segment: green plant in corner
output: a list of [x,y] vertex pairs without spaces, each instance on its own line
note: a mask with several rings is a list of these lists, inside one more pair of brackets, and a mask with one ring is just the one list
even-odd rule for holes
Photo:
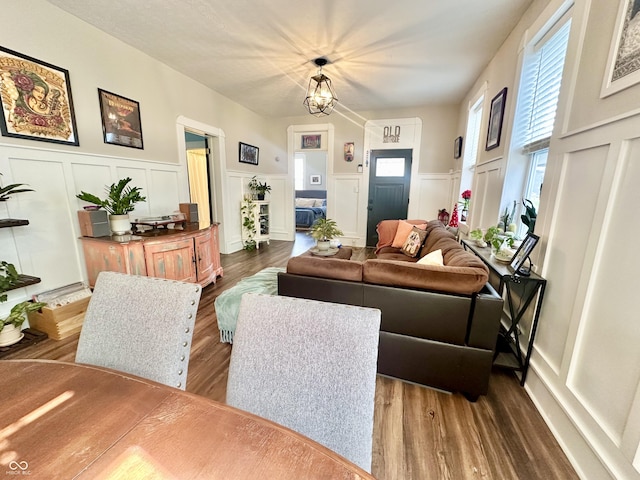
[[82,191],[75,196],[81,200],[97,205],[103,208],[112,215],[124,215],[129,213],[134,210],[136,202],[137,203],[146,201],[146,197],[142,196],[140,187],[131,187],[127,185],[132,179],[128,177],[118,181],[104,188],[108,195],[106,199],[103,200],[93,194]]
[[532,233],[534,232],[537,216],[536,208],[532,202],[528,199],[523,199],[523,205],[526,209],[525,214],[521,215],[521,219],[523,223],[528,227],[527,233]]
[[10,184],[0,188],[0,202],[7,201],[11,195],[19,193],[34,191],[33,189],[25,188],[19,188],[26,185],[24,184]]
[[337,223],[333,220],[324,218],[320,218],[314,222],[309,233],[313,238],[319,241],[329,241],[335,237],[343,235],[343,232],[337,227]]
[[248,185],[248,187],[252,192],[254,194],[258,196],[262,196],[264,199],[264,195],[271,192],[271,187],[265,182],[263,183],[258,181],[256,176],[253,176]]
[[254,206],[255,204],[250,196],[246,195],[241,204],[242,226],[244,234],[243,247],[246,250],[250,251],[256,249],[257,245],[255,239],[257,233],[254,215]]

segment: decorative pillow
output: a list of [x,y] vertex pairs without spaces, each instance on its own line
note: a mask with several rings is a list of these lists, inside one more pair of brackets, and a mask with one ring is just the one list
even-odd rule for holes
[[391,247],[397,248],[401,248],[406,240],[413,227],[413,225],[401,219],[398,224],[398,225],[394,239]]
[[416,257],[427,235],[426,231],[414,226],[408,235],[401,249],[404,254],[412,257]]
[[314,199],[314,207],[322,207],[326,205],[326,200],[324,199]]
[[314,207],[316,199],[308,198],[296,198],[295,201],[295,206],[298,207],[302,207],[307,208]]
[[444,265],[443,260],[443,255],[441,249],[437,249],[418,260],[417,264],[442,266]]

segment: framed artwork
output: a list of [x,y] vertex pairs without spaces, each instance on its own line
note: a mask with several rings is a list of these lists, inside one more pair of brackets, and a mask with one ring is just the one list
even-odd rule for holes
[[259,157],[259,148],[245,143],[239,142],[239,162],[251,164],[258,165]]
[[463,140],[462,136],[460,136],[455,139],[454,144],[454,158],[457,159],[461,157],[462,149],[462,144]]
[[104,143],[125,146],[134,148],[143,149],[143,143],[139,103],[135,101],[107,91],[98,88],[98,92],[101,114],[103,137]]
[[317,134],[312,135],[301,135],[301,149],[321,149],[321,135]]
[[620,4],[613,38],[611,44],[600,97],[603,98],[640,82],[640,0],[620,0]]
[[348,142],[344,144],[344,158],[346,162],[350,162],[353,161],[354,155],[354,142]]
[[320,185],[322,182],[321,175],[310,175],[310,184],[315,185]]
[[67,70],[5,48],[0,47],[0,95],[2,107],[2,119],[0,123],[0,130],[3,136],[79,146],[79,143],[70,85],[69,74]]
[[490,150],[499,146],[503,121],[507,92],[507,88],[505,87],[492,99],[491,104],[487,138],[485,150]]
[[514,255],[509,266],[515,272],[521,275],[529,275],[531,262],[529,260],[529,267],[524,268],[524,264],[533,250],[539,240],[538,236],[528,232],[527,237],[526,237]]

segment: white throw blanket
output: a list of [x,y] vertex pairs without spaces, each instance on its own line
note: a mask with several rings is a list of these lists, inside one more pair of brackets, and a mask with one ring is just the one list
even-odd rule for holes
[[220,332],[220,341],[224,343],[233,343],[233,339],[242,295],[249,292],[273,295],[277,295],[277,273],[286,271],[284,268],[270,267],[260,271],[252,276],[241,279],[236,285],[220,294],[214,302],[218,325]]

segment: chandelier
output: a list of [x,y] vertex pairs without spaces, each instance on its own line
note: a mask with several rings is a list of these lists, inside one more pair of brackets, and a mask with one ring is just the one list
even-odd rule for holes
[[317,58],[313,61],[318,67],[318,73],[310,79],[306,97],[302,103],[308,108],[309,113],[318,117],[330,114],[338,100],[332,87],[331,80],[327,76],[322,73],[322,67],[329,62],[324,58]]

